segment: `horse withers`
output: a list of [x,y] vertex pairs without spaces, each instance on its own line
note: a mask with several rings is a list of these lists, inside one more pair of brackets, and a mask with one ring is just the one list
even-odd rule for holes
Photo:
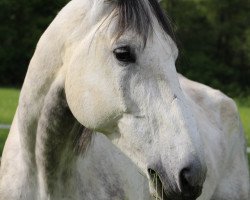
[[178,55],[178,50],[174,41],[169,22],[156,0],[72,0],[58,15],[40,39],[29,67],[21,93],[18,108],[4,150],[0,175],[0,200],[15,200],[38,199],[44,200],[71,199],[103,200],[114,199],[134,199],[219,200],[249,200],[249,176],[243,134],[237,110],[233,101],[221,93],[203,85],[191,81],[177,74],[175,67],[175,61]]

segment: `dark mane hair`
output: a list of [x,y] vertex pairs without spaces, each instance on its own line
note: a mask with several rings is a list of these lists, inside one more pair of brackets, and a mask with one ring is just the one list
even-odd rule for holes
[[[114,15],[118,18],[118,29],[119,31],[117,36],[118,38],[127,30],[132,30],[136,32],[143,37],[144,41],[146,41],[148,37],[149,31],[154,29],[150,9],[154,16],[164,31],[175,41],[175,38],[170,20],[165,14],[162,9],[157,0],[105,0],[115,5],[115,11]],[[148,5],[145,4],[148,2]]]

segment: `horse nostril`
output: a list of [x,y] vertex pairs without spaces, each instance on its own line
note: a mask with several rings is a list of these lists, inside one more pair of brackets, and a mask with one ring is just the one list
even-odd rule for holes
[[202,187],[197,180],[197,175],[195,174],[196,172],[191,170],[191,168],[184,168],[180,173],[180,184],[182,196],[183,198],[188,200],[192,199],[196,199],[197,198],[201,195],[202,189]]
[[190,169],[186,168],[182,170],[180,174],[180,186],[182,190],[187,191],[192,188],[193,183],[192,185],[190,178],[191,174]]

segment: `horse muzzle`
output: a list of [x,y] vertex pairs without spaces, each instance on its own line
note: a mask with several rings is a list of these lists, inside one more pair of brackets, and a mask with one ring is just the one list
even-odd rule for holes
[[207,172],[207,168],[203,166],[198,162],[192,162],[187,165],[178,171],[178,178],[173,178],[174,176],[171,170],[166,170],[160,165],[153,165],[148,168],[148,172],[150,179],[151,185],[154,189],[153,195],[155,199],[164,200],[196,200],[202,193],[203,184],[205,181],[206,174]]

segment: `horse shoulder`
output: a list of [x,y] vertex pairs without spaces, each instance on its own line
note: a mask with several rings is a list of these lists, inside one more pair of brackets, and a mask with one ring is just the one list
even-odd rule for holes
[[[215,125],[225,133],[228,133],[224,136],[229,137],[234,135],[234,134],[243,136],[242,128],[238,110],[236,104],[233,99],[230,98],[220,91],[207,86],[190,80],[180,75],[180,82],[183,90],[187,97],[194,103],[203,109],[208,117],[212,122]],[[241,139],[245,140],[244,138]]]
[[195,110],[195,115],[201,131],[205,146],[206,161],[208,165],[208,181],[207,185],[210,185],[213,191],[212,199],[247,200],[249,196],[249,174],[247,165],[246,146],[246,142],[238,110],[235,101],[219,91],[202,84],[190,80],[180,75],[180,83],[183,90],[192,105],[191,107]]

